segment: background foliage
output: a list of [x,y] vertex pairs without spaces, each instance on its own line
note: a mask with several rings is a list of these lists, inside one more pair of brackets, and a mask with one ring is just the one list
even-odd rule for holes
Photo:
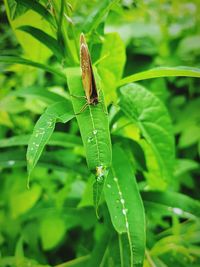
[[[200,224],[199,183],[200,171],[199,165],[200,149],[200,108],[199,79],[200,57],[200,5],[198,0],[123,1],[49,1],[9,0],[1,3],[0,68],[0,197],[0,267],[53,266],[59,267],[76,266],[125,266],[165,267],[200,266]],[[110,129],[113,148],[113,165],[106,179],[102,198],[97,200],[95,213],[93,201],[93,191],[94,175],[87,169],[86,158],[88,150],[83,147],[80,130],[87,132],[85,123],[88,119],[87,111],[77,124],[71,104],[69,90],[82,90],[79,72],[75,70],[79,64],[79,36],[82,31],[86,34],[93,63],[97,69],[109,114]],[[166,66],[172,69],[156,69],[147,73],[142,71]],[[26,188],[28,175],[30,179],[30,190]],[[102,140],[100,135],[96,140],[100,144]],[[110,154],[104,161],[110,162]],[[177,66],[186,66],[191,68],[177,68]],[[137,80],[139,84],[129,84]],[[89,138],[89,148],[93,140]],[[108,138],[107,131],[103,139]],[[27,171],[26,150],[28,163]],[[67,72],[67,83],[65,78]]]

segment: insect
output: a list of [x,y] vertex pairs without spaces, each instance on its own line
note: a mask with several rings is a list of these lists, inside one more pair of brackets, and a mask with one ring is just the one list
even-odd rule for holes
[[87,102],[86,103],[83,107],[79,113],[82,111],[84,111],[87,106],[90,105],[96,105],[100,102],[99,99],[97,88],[93,71],[92,66],[91,59],[87,44],[83,32],[80,36],[80,64],[82,72],[82,82],[86,97]]

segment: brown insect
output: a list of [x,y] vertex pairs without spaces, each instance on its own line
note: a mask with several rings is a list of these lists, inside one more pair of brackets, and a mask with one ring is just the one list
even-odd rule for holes
[[86,97],[87,101],[86,105],[84,108],[88,106],[87,105],[97,105],[99,102],[98,92],[92,67],[91,59],[87,44],[85,40],[85,38],[83,32],[80,36],[80,64],[82,72],[82,81],[85,92]]

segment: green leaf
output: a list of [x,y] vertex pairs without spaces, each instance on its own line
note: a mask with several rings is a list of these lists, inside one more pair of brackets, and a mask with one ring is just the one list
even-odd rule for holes
[[109,103],[114,100],[116,100],[117,95],[116,94],[116,89],[118,81],[121,79],[126,58],[125,46],[118,33],[110,33],[106,35],[105,36],[105,37],[102,48],[100,61],[98,65],[98,71],[102,79],[103,85],[104,83],[105,93],[105,98],[107,103]]
[[155,203],[160,204],[166,206],[172,210],[175,214],[179,215],[183,215],[184,213],[185,212],[193,215],[197,217],[200,217],[200,202],[180,193],[172,192],[160,192],[153,191],[149,192],[142,192],[142,197],[144,201],[147,201],[151,203]]
[[125,152],[116,144],[113,149],[113,163],[112,172],[110,171],[106,180],[105,185],[105,197],[111,217],[112,222],[114,227],[119,234],[126,233],[128,238],[129,247],[130,253],[130,266],[142,266],[144,258],[145,246],[145,216],[142,201],[140,196],[132,166]]
[[62,218],[58,215],[53,214],[52,216],[46,216],[41,222],[39,227],[40,235],[42,243],[42,246],[44,250],[50,250],[57,246],[61,241],[64,238],[66,229],[65,222]]
[[52,16],[45,7],[38,2],[37,1],[27,0],[15,0],[15,2],[16,2],[22,6],[24,6],[26,8],[34,10],[36,12],[42,16],[42,18],[46,19],[49,23],[55,27],[55,22],[53,17]]
[[[49,145],[65,147],[67,148],[72,147],[77,147],[82,145],[81,139],[78,137],[74,135],[66,133],[60,132],[54,132],[50,138],[47,144]],[[9,138],[1,139],[0,140],[0,146],[1,148],[6,147],[11,147],[15,146],[28,145],[31,135],[22,135],[18,136],[14,136]]]
[[168,77],[172,76],[172,77],[176,76],[193,77],[200,78],[200,69],[196,68],[188,67],[184,66],[181,66],[177,67],[161,67],[152,69],[134,74],[124,78],[119,81],[118,86],[120,86],[124,85],[128,83],[134,82],[142,80],[155,78],[162,77]]
[[106,15],[112,7],[115,4],[119,2],[119,0],[104,0],[100,2],[102,3],[97,3],[93,10],[87,18],[84,24],[83,23],[82,31],[85,33],[91,32],[91,31],[95,30],[102,21]]
[[[178,114],[176,114],[176,119],[175,132],[179,134],[180,134],[179,142],[178,147],[183,148],[188,147],[195,144],[196,142],[197,144],[200,139],[200,124],[199,126],[200,114],[196,111],[199,109],[200,103],[200,98],[196,98],[188,102],[184,109],[181,108]],[[187,115],[190,114],[190,116]]]
[[11,195],[10,200],[10,204],[9,202],[11,215],[13,218],[17,218],[18,216],[23,214],[33,207],[40,197],[42,192],[42,190],[40,186],[36,184],[34,184],[28,191],[25,187],[25,190],[23,191],[18,191],[20,192],[15,191],[15,193]]
[[66,79],[62,72],[58,70],[43,64],[36,62],[23,58],[15,56],[0,56],[0,61],[1,63],[10,64],[19,64],[26,65],[42,69],[46,71],[57,75],[65,79]]
[[64,100],[65,99],[64,97],[41,86],[37,85],[34,86],[26,87],[15,91],[8,94],[8,98],[10,96],[18,96],[26,98],[42,99],[40,100],[47,102],[45,103],[51,104],[55,102],[60,102]]
[[[173,180],[174,158],[174,146],[173,131],[171,121],[168,113],[165,107],[161,101],[155,96],[150,92],[143,87],[137,84],[128,84],[120,89],[120,102],[119,104],[122,110],[132,123],[137,124],[141,132],[141,135],[145,138],[147,145],[143,149],[148,149],[148,153],[153,153],[155,157],[160,168],[161,179],[167,183]],[[155,186],[156,187],[161,185],[158,182]],[[143,145],[145,143],[142,141]],[[163,187],[164,190],[164,184]]]
[[120,254],[120,259],[121,265],[119,265],[124,267],[126,266],[130,266],[130,261],[131,253],[129,241],[127,234],[123,233],[124,234],[118,234],[118,239]]
[[[68,150],[59,150],[47,152],[44,152],[41,157],[38,163],[37,164],[41,167],[49,169],[49,168],[57,170],[65,173],[67,168],[70,171],[77,172],[81,174],[82,175],[88,175],[88,171],[87,170],[83,165],[79,165],[79,169],[76,165],[80,163],[80,158],[78,155],[74,154],[72,150],[66,149]],[[13,149],[15,150],[10,150],[5,152],[1,152],[0,163],[0,167],[3,168],[7,168],[26,167],[27,164],[26,159],[26,151],[22,149]]]
[[90,105],[86,106],[86,109],[80,112],[86,103],[81,77],[80,68],[68,68],[66,71],[69,90],[72,96],[71,98],[75,114],[77,114],[76,116],[80,131],[86,154],[87,164],[90,170],[94,172],[96,176],[96,180],[94,184],[93,191],[93,196],[95,208],[97,213],[98,206],[103,188],[105,179],[107,175],[109,166],[111,165],[111,158],[112,154],[109,127],[108,116],[106,111],[106,107],[104,102],[103,91],[102,93],[99,77],[95,75],[98,91],[99,89],[99,103],[96,105]]
[[100,92],[100,103],[95,106],[91,105],[88,105],[85,110],[78,114],[86,103],[86,100],[84,95],[84,91],[81,78],[80,68],[68,68],[66,71],[67,75],[67,79],[70,92],[72,96],[71,98],[74,110],[78,123],[86,153],[87,162],[89,169],[96,172],[98,168],[103,170],[111,166],[111,145],[109,129],[108,120],[108,116],[106,113],[106,109],[103,98],[103,93],[100,86],[97,86]]
[[16,0],[8,0],[6,1],[9,8],[10,18],[13,20],[24,14],[28,9],[28,8],[23,5]]
[[35,38],[40,42],[44,44],[47,48],[49,48],[56,57],[61,61],[63,58],[62,48],[57,41],[57,40],[50,35],[39,29],[31,26],[25,25],[23,26],[18,27],[18,29],[23,31],[29,34]]
[[87,265],[87,267],[101,266],[102,265],[104,260],[104,255],[105,257],[107,247],[110,240],[111,234],[105,226],[104,229],[104,230],[101,234],[100,241],[99,239],[95,246],[91,254],[90,260],[89,261]]
[[90,255],[86,255],[86,256],[77,257],[77,258],[60,264],[55,266],[56,267],[82,267],[84,265],[88,266],[87,265],[87,264],[90,258]]
[[39,119],[36,124],[34,128],[34,130],[29,141],[27,152],[27,162],[28,174],[30,178],[31,173],[36,165],[41,155],[44,148],[51,136],[54,130],[56,122],[59,121],[65,123],[70,120],[74,117],[71,105],[71,103],[66,101],[62,101],[64,102],[59,102],[49,107],[45,112]]

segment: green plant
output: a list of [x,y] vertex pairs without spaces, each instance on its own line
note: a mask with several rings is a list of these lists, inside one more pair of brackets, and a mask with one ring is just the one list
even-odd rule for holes
[[[24,51],[24,56],[10,55],[0,55],[0,62],[9,65],[7,72],[11,77],[1,74],[1,83],[6,89],[1,95],[0,115],[2,127],[0,145],[2,149],[0,164],[2,171],[2,204],[0,222],[2,229],[0,240],[2,251],[0,266],[53,266],[57,267],[72,266],[146,266],[197,266],[200,262],[198,240],[199,231],[200,203],[196,199],[195,184],[191,173],[199,170],[197,148],[200,144],[199,127],[199,97],[195,84],[200,76],[197,59],[200,50],[198,46],[188,48],[187,35],[184,31],[190,27],[179,21],[179,32],[176,36],[170,35],[168,24],[162,21],[174,20],[179,7],[184,11],[185,21],[192,16],[184,10],[184,3],[159,5],[153,0],[151,4],[140,2],[138,7],[126,7],[126,1],[106,0],[99,2],[54,0],[48,1],[15,0],[5,2],[8,18]],[[86,100],[72,96],[84,96],[79,59],[79,38],[81,31],[85,33],[94,66],[95,79],[100,93],[100,103],[95,106],[90,106],[78,115]],[[131,47],[126,47],[120,36],[115,30],[110,33],[104,33],[104,28],[122,29],[128,37],[133,31],[133,25],[125,18],[132,14],[138,21],[133,22],[144,31],[147,24],[145,20],[140,23],[141,12],[148,15],[148,10],[153,11],[155,6],[157,24],[150,16],[148,28],[159,24],[160,28],[158,39],[147,34],[133,36]],[[135,50],[134,61],[141,54],[152,58],[147,71],[140,70],[139,63],[130,61],[132,46]],[[176,88],[189,88],[191,103],[187,106],[185,96],[174,95],[169,89],[170,85]],[[194,198],[188,195],[181,189],[184,186],[193,190]],[[168,10],[166,16],[158,16],[159,12]],[[26,189],[27,175],[30,182],[30,189]],[[198,5],[193,1],[196,14],[198,14]],[[178,48],[174,56],[172,55],[175,44]],[[180,141],[175,145],[175,132]],[[192,50],[194,56],[187,59]],[[188,113],[192,114],[189,119],[185,118]],[[177,79],[178,76],[192,78]],[[133,69],[139,71],[131,75]],[[28,175],[24,169],[28,165]],[[163,67],[166,63],[172,67]],[[186,63],[188,66],[178,66]],[[162,77],[172,77],[167,80]],[[168,94],[172,94],[171,100]]]

